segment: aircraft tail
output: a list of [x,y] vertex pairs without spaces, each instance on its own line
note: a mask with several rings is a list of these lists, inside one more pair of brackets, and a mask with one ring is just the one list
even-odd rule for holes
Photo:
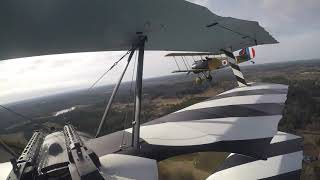
[[237,62],[238,64],[244,62],[248,61],[254,58],[256,54],[255,49],[253,48],[246,48],[242,49],[239,53],[239,56],[237,56]]

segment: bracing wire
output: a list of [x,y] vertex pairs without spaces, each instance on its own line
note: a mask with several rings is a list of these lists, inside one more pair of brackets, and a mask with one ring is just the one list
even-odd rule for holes
[[181,58],[184,64],[187,69],[188,71],[189,69],[182,55]]
[[188,61],[187,57],[182,57],[184,58],[189,69],[191,69],[191,67]]
[[[26,123],[29,123],[34,122],[34,119],[23,114],[13,110],[9,108],[2,105],[0,105],[0,107],[4,109],[13,114],[17,115],[17,116],[22,118],[28,121],[30,121]],[[42,126],[46,127],[50,127],[49,126],[42,124]]]
[[131,51],[132,50],[130,50],[126,52],[120,59],[115,62],[114,63],[109,69],[105,72],[92,84],[88,90],[89,91],[93,89],[91,88],[95,88],[94,87],[100,80],[104,78],[104,76],[116,66],[117,66],[117,64],[127,56]]
[[196,62],[195,58],[193,57],[195,56],[191,56],[194,62]]
[[0,105],[0,107],[1,107],[6,110],[24,119],[29,121],[33,121],[33,119],[24,115],[13,110],[2,105]]
[[[24,119],[29,121],[33,121],[33,119],[24,115],[9,108],[2,105],[0,105],[0,107]],[[1,138],[0,140],[0,144],[3,146],[4,150],[5,150],[14,157],[17,158],[18,158],[18,156],[4,141],[3,142]]]
[[175,62],[179,70],[181,70],[179,65],[176,60],[175,56],[173,56]]
[[6,151],[14,157],[16,158],[20,157],[12,150],[14,149],[11,149],[0,137],[0,143],[5,151]]
[[130,87],[129,94],[129,100],[126,106],[127,108],[125,115],[124,122],[123,130],[122,133],[122,137],[121,146],[126,145],[126,141],[125,143],[124,140],[125,130],[127,126],[126,127],[127,123],[128,115],[128,110],[130,107],[130,105],[133,100],[133,90],[132,92],[134,78],[135,74],[135,70],[137,61],[137,52],[135,55],[134,65],[133,66],[133,70],[132,74]]

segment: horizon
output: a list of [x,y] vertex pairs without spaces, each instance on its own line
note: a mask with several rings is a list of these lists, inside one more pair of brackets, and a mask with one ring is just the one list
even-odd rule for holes
[[[31,101],[49,97],[71,93],[84,91],[90,88],[88,87],[90,86],[85,86],[81,87],[58,91],[60,90],[54,90],[48,93],[43,93],[43,95],[30,96],[27,98],[17,98],[9,97],[8,100],[0,96],[0,100],[1,104],[0,105],[14,105],[14,104],[23,102],[27,101]],[[311,59],[293,60],[276,62],[272,62],[257,64],[250,64],[248,63],[240,65],[240,67],[249,68],[255,68],[255,66],[259,66],[276,64],[297,63],[301,63],[305,61],[307,62],[320,60],[320,58],[315,58],[317,59]],[[111,93],[116,83],[117,82],[112,82],[114,83],[99,84],[92,89],[92,94],[94,94],[94,91],[99,91],[103,88],[111,88],[109,89],[104,89],[110,91],[110,94]],[[144,77],[144,83],[149,83],[147,82],[155,79],[158,79],[175,76],[181,76],[185,74],[186,73],[182,73],[174,74],[170,73],[170,74],[160,76],[152,77]],[[223,68],[216,71],[230,71],[230,75],[232,72],[230,68],[229,68]],[[127,80],[122,81],[122,85],[126,84],[131,83],[131,80],[127,79]]]
[[[245,0],[240,2],[236,1],[202,0],[188,0],[191,2],[203,5],[217,15],[249,20],[257,21],[280,42],[279,44],[260,46],[255,47],[257,55],[255,59],[257,64],[277,62],[294,61],[304,59],[316,59],[320,57],[320,52],[317,48],[320,44],[318,37],[320,37],[320,23],[312,20],[320,15],[319,10],[320,2],[316,0],[308,0],[301,4],[299,0],[285,0],[280,2],[275,0],[261,1],[251,1]],[[60,92],[87,87],[91,85],[102,73],[106,71],[114,61],[124,54],[124,52],[89,52],[87,53],[82,53],[64,54],[22,58],[10,60],[0,61],[0,103],[16,100],[30,98],[30,96],[43,96]],[[164,57],[165,52],[152,51],[145,53],[145,60],[144,77],[149,78],[165,76],[170,74],[172,70],[176,69],[175,63],[169,58]],[[109,73],[98,85],[112,84],[116,82],[118,78],[118,73],[123,69],[124,64],[120,62],[119,66]],[[127,81],[131,79],[133,63],[132,62],[123,81]],[[242,11],[245,9],[250,9],[250,11]]]

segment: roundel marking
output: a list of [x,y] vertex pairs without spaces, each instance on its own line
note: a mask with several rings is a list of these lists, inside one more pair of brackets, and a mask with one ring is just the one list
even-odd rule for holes
[[223,66],[229,65],[228,64],[227,60],[223,60],[222,63]]

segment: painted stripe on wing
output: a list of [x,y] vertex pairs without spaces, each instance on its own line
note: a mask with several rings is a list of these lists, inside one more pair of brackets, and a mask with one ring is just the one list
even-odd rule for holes
[[144,157],[158,160],[159,161],[175,156],[184,154],[188,154],[198,152],[212,151],[221,152],[232,152],[246,155],[260,159],[265,159],[265,149],[271,141],[272,137],[267,137],[269,138],[255,139],[244,140],[226,141],[221,141],[209,144],[196,145],[190,146],[165,146],[159,145],[149,144],[145,141],[141,143],[141,149],[138,155]]
[[257,104],[239,105],[235,105],[216,107],[212,107],[194,110],[183,111],[176,113],[172,113],[163,117],[153,120],[142,125],[148,125],[169,122],[188,121],[206,119],[222,118],[233,117],[243,117],[262,116],[277,115],[281,115],[285,104],[265,103],[263,104]]
[[[226,118],[206,119],[194,121],[189,121],[169,122],[160,124],[148,125],[141,127],[141,137],[149,143],[153,144],[164,145],[174,145],[178,146],[202,144],[206,144],[219,141],[241,140],[248,139],[257,139],[261,138],[272,137],[277,131],[277,126],[282,116],[280,115],[275,115],[273,116],[245,117],[232,117]],[[207,142],[198,141],[199,138],[203,139],[204,136],[208,136]],[[179,129],[179,133],[175,133],[177,129]],[[257,127],[264,127],[262,128],[255,128]],[[191,143],[193,144],[186,144]]]
[[[290,134],[285,133],[277,131],[279,132],[276,134],[271,142],[270,146],[268,147],[267,156],[268,158],[292,153],[297,152],[302,150],[302,144],[303,140],[302,138],[297,136],[293,136]],[[238,154],[230,154],[227,159],[223,162],[223,164],[218,167],[215,171],[215,172],[222,171],[226,169],[233,168],[237,166],[252,162],[257,161],[257,159],[250,157]]]
[[205,108],[212,107],[225,106],[232,105],[251,104],[270,103],[285,103],[286,99],[286,94],[270,94],[266,95],[254,95],[242,96],[230,97],[219,99],[208,101],[203,102],[196,104],[193,105],[178,111],[176,112],[180,112],[190,110]]
[[287,173],[281,174],[274,176],[266,178],[260,179],[258,180],[300,180],[301,170],[295,170],[297,171],[292,171]]
[[298,151],[293,153],[272,157],[265,161],[264,160],[260,160],[240,165],[236,167],[223,170],[215,173],[206,179],[210,180],[235,179],[243,180],[254,179],[260,179],[269,178],[274,176],[278,176],[279,174],[283,174],[300,170],[302,166],[301,161],[302,163],[302,151]]
[[225,92],[218,95],[218,96],[221,95],[227,94],[235,92],[244,91],[248,91],[262,89],[288,89],[288,86],[287,85],[275,84],[260,84],[262,85],[258,85],[243,87],[239,87]]
[[259,95],[276,94],[287,94],[287,89],[256,89],[256,90],[238,91],[233,92],[226,94],[219,95],[208,99],[206,101],[212,100],[225,98],[227,97],[240,96],[255,95]]

